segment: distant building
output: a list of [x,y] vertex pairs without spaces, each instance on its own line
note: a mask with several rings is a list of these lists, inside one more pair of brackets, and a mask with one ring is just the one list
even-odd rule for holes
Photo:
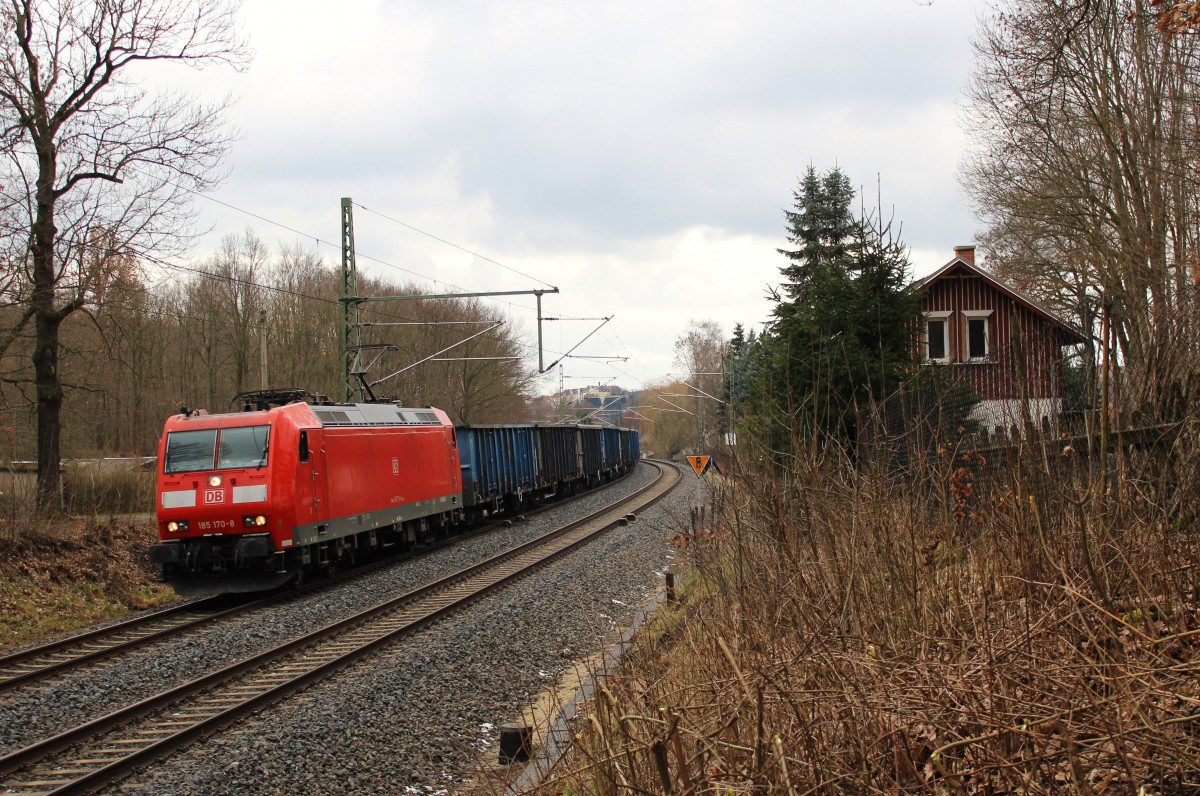
[[615,425],[619,424],[629,405],[629,392],[619,386],[594,385],[586,387],[566,389],[548,396],[535,397],[530,403],[533,416],[541,422],[573,422],[586,417],[589,422],[606,422]]

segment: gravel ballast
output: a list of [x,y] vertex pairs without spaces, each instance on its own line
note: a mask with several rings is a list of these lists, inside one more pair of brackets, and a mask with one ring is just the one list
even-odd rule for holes
[[[667,540],[704,499],[704,483],[688,472],[683,485],[629,526],[615,530],[534,576],[523,580],[430,627],[410,641],[390,647],[257,717],[167,760],[120,786],[122,793],[172,794],[241,793],[431,793],[455,788],[485,748],[494,756],[495,726],[512,719],[575,662],[605,647],[661,582],[661,571],[670,565],[673,546]],[[59,678],[49,686],[0,697],[0,753],[7,752],[218,667],[317,628],[552,529],[650,481],[654,469],[643,465],[626,481],[526,521],[499,530],[188,636],[154,645],[143,652],[81,675]]]

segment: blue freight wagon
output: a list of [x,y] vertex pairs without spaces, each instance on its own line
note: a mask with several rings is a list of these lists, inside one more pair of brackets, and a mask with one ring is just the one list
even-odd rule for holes
[[638,450],[638,433],[630,429],[619,429],[620,457],[622,465],[628,467],[636,463],[640,457]]
[[570,492],[611,479],[633,467],[639,458],[637,433],[633,430],[582,425],[524,425],[478,426],[465,425],[456,427],[461,471],[464,509],[477,517],[503,510],[511,512],[564,489]]
[[493,512],[502,508],[502,503],[511,509],[519,505],[525,493],[538,488],[538,460],[535,445],[535,430],[533,426],[457,426],[464,506],[468,508],[479,507]]
[[603,469],[606,474],[611,475],[621,469],[622,461],[620,439],[621,434],[620,429],[613,427],[606,427],[601,429],[601,437],[603,464]]

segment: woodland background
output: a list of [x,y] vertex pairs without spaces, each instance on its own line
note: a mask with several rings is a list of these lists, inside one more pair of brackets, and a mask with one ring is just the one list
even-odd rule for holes
[[[268,387],[299,387],[335,400],[342,400],[340,271],[299,246],[270,247],[249,230],[225,239],[219,251],[196,265],[145,264],[128,258],[110,272],[96,302],[67,318],[62,327],[61,369],[67,394],[63,412],[63,445],[66,458],[153,454],[165,418],[184,406],[236,412],[235,394],[262,388],[262,336],[266,338]],[[409,405],[437,405],[459,422],[516,422],[526,416],[526,398],[534,374],[521,359],[529,352],[519,326],[511,322],[447,353],[446,358],[513,357],[500,360],[430,361],[376,388],[380,396],[399,397]],[[364,305],[363,322],[406,325],[366,327],[363,343],[391,343],[397,349],[383,357],[369,378],[381,378],[503,319],[497,311],[477,300],[436,300]],[[33,337],[23,334],[0,358],[1,460],[31,459],[34,451],[34,395],[28,375]],[[418,294],[414,286],[359,276],[359,292],[365,296]],[[0,310],[0,319],[17,314],[19,307]]]

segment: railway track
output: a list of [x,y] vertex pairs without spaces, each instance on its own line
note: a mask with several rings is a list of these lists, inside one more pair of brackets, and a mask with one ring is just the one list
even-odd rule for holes
[[[25,650],[0,656],[0,694],[96,664],[113,657],[128,653],[153,643],[196,630],[211,623],[227,620],[329,585],[333,579],[309,582],[303,586],[256,599],[239,598],[235,595],[223,595],[197,600]],[[506,518],[432,543],[419,552],[426,553],[489,531],[510,519]],[[358,567],[345,574],[356,577],[412,557],[412,551],[389,557]],[[558,501],[525,511],[523,516],[533,516],[564,504]]]
[[48,644],[0,657],[0,693],[31,682],[57,675],[142,647],[156,641],[180,634],[217,620],[239,614],[272,602],[274,598],[266,598],[230,606],[230,601],[221,597],[213,597],[186,603]]
[[260,710],[358,660],[563,555],[610,528],[629,521],[631,513],[657,501],[680,481],[678,467],[655,463],[660,472],[652,483],[602,510],[524,544],[324,628],[0,758],[0,793],[67,795],[92,792]]

